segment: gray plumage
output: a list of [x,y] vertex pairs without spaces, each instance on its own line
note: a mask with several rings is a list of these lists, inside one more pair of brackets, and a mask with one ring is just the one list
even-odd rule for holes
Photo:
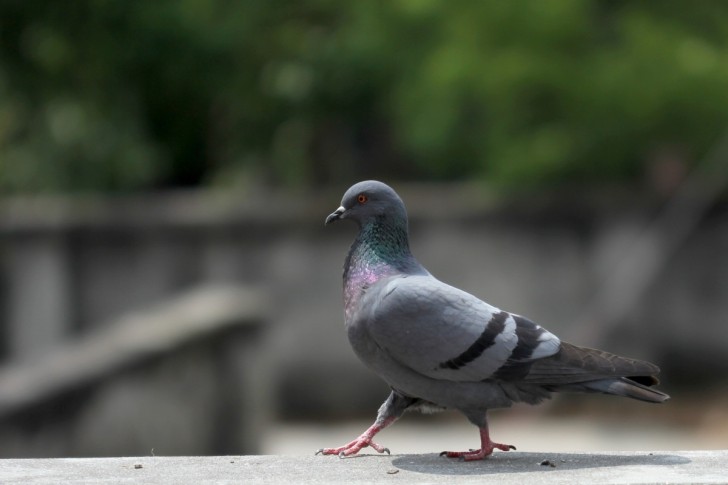
[[392,387],[392,393],[380,410],[377,420],[361,437],[342,447],[318,450],[325,454],[350,455],[365,446],[388,451],[372,442],[373,435],[395,420],[408,408],[456,408],[481,430],[482,449],[472,452],[446,452],[450,455],[468,460],[484,458],[495,448],[507,450],[513,447],[491,442],[487,430],[487,409],[509,407],[513,402],[538,403],[556,391],[596,392],[623,396],[649,402],[664,402],[669,396],[649,387],[657,383],[658,367],[650,363],[565,343],[548,331],[524,317],[498,309],[472,295],[436,279],[412,255],[409,248],[406,210],[401,199],[389,186],[377,181],[365,181],[354,185],[345,193],[340,207],[325,220],[327,224],[342,219],[351,219],[359,225],[359,232],[346,259],[344,270],[344,297],[345,321],[350,342],[357,356]]

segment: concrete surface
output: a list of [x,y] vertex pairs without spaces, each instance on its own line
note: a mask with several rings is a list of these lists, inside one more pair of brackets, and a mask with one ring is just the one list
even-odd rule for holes
[[657,483],[728,483],[728,450],[716,451],[639,452],[616,452],[592,454],[507,452],[495,454],[485,461],[466,463],[441,457],[436,454],[410,455],[363,455],[346,459],[330,456],[297,457],[276,455],[250,456],[183,457],[133,457],[121,458],[0,460],[0,481],[3,485],[20,484],[114,484],[118,483],[151,484],[214,484],[251,483],[261,484],[298,483],[438,483],[477,483],[490,482],[504,485],[543,482],[558,484],[609,483],[620,484]]

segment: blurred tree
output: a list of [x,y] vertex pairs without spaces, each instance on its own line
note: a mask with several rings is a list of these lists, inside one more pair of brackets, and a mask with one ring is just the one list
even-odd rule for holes
[[156,0],[152,2],[117,0],[76,0],[65,2],[6,0],[0,3],[0,191],[11,192],[102,190],[123,191],[257,181],[273,184],[318,184],[364,177],[451,179],[479,177],[501,185],[570,183],[633,182],[641,178],[655,154],[673,150],[685,164],[702,155],[728,123],[728,3],[718,0],[682,1],[528,0],[513,2],[410,0],[336,2],[332,0]]

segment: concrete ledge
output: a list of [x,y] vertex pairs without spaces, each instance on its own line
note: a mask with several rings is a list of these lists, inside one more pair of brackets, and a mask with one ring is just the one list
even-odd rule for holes
[[519,452],[497,453],[485,461],[465,463],[440,457],[436,454],[408,455],[363,455],[346,459],[316,456],[235,456],[199,457],[139,457],[72,459],[20,459],[0,460],[0,481],[3,485],[18,484],[113,484],[118,483],[185,484],[240,483],[275,484],[282,483],[481,483],[485,480],[494,483],[519,485],[544,481],[555,484],[609,483],[631,484],[644,483],[728,483],[728,450],[716,451],[634,452],[616,452],[583,454],[563,453],[527,453]]

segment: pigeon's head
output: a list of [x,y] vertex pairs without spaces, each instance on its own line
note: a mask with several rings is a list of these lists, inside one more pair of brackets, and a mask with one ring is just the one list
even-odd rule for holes
[[393,189],[384,183],[373,180],[358,182],[350,187],[343,196],[340,206],[324,220],[326,225],[341,219],[350,219],[354,221],[361,227],[365,225],[370,221],[382,217],[395,221],[401,221],[406,224],[407,217],[404,203]]

